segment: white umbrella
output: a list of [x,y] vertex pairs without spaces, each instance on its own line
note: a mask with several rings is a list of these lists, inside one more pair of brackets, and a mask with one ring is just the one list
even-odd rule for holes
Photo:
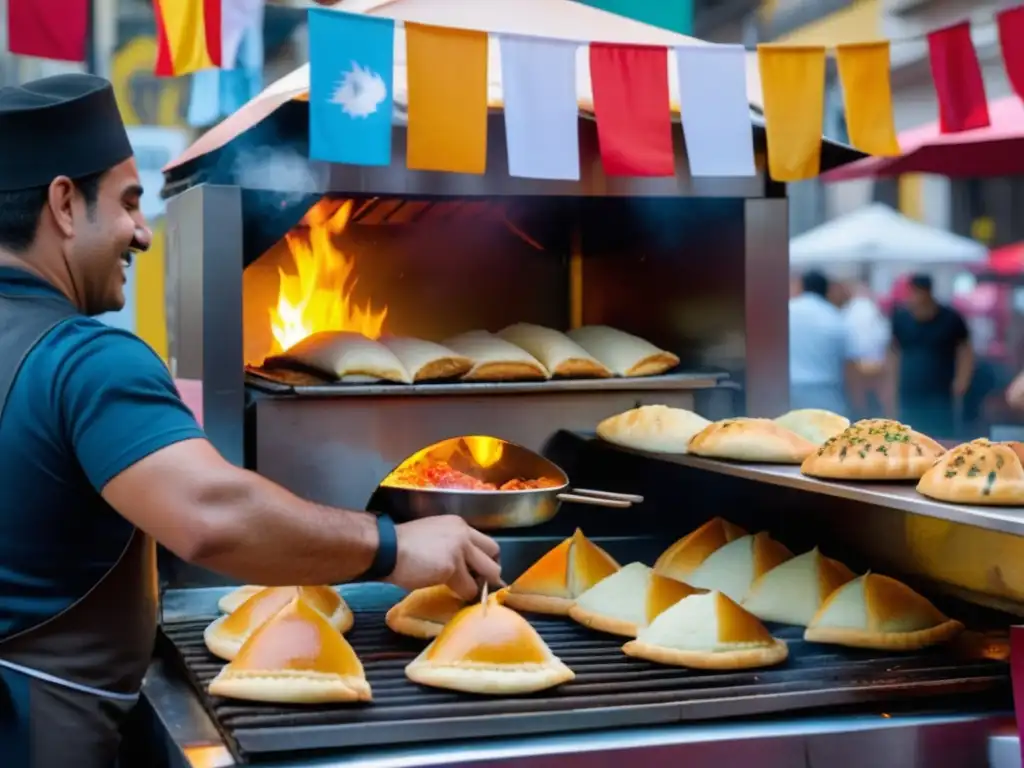
[[974,240],[928,226],[905,216],[882,203],[875,203],[828,222],[792,239],[790,243],[790,266],[801,268],[813,266],[824,268],[835,265],[869,264],[934,265],[982,262],[987,259],[988,249]]

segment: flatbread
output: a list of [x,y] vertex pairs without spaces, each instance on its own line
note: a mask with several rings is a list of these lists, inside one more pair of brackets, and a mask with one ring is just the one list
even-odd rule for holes
[[488,601],[487,605],[477,603],[464,609],[448,623],[434,641],[405,668],[408,679],[423,685],[477,694],[502,695],[524,694],[548,689],[574,679],[574,673],[554,655],[540,636],[522,616],[494,601]]
[[577,529],[574,534],[546,553],[506,589],[502,591],[501,599],[505,605],[517,610],[556,615],[567,615],[577,597],[606,577],[619,570],[619,565],[608,553],[585,537],[581,530]]
[[763,621],[803,626],[807,626],[827,598],[839,587],[855,578],[855,574],[839,561],[826,557],[815,549],[781,563],[755,580],[742,603],[742,607]]
[[695,594],[684,598],[654,619],[649,626],[640,630],[636,640],[626,643],[622,650],[628,655],[661,664],[711,670],[730,670],[769,666],[781,663],[789,656],[786,642],[774,638],[760,621],[724,594],[714,591],[703,594]]
[[850,421],[845,417],[827,410],[819,409],[800,409],[791,411],[775,419],[776,423],[818,445],[839,434],[850,426]]
[[286,367],[290,364],[297,364],[339,379],[352,376],[403,383],[412,383],[412,378],[395,354],[384,345],[356,333],[333,331],[325,331],[310,335],[283,353],[269,358],[264,363],[265,367]]
[[472,360],[434,342],[408,337],[387,337],[380,340],[401,363],[413,383],[457,378],[468,372],[473,366]]
[[748,595],[756,581],[770,571],[793,557],[792,552],[781,543],[771,538],[766,531],[733,540],[713,552],[695,569],[686,577],[686,582],[692,586],[721,592],[738,603],[742,603]]
[[812,452],[802,464],[801,471],[804,475],[827,479],[887,481],[918,480],[947,450],[934,440],[896,421],[881,419],[871,419],[857,422]]
[[569,338],[602,363],[616,375],[626,377],[638,377],[660,375],[677,366],[680,361],[677,355],[660,348],[641,338],[607,326],[593,325],[574,329],[568,332]]
[[262,586],[250,585],[244,585],[235,589],[221,597],[218,602],[218,609],[223,613],[229,614],[235,611],[251,597],[266,588]]
[[712,423],[693,437],[688,446],[688,451],[695,455],[712,458],[758,463],[799,464],[816,450],[818,446],[770,419],[756,418],[733,418]]
[[467,602],[445,585],[439,585],[412,591],[402,600],[390,609],[386,615],[385,622],[390,629],[398,634],[421,639],[431,639],[437,636],[446,624],[466,606]]
[[569,612],[570,618],[588,628],[606,633],[635,638],[640,628],[648,626],[656,617],[682,599],[701,591],[686,584],[658,574],[644,564],[634,561],[601,581],[578,597]]
[[713,553],[728,543],[748,535],[745,530],[719,517],[715,517],[685,536],[677,540],[659,556],[654,566],[655,572],[680,581],[686,581],[691,573],[695,570]]
[[273,617],[256,630],[241,648],[236,656],[209,684],[210,695],[253,701],[296,704],[315,704],[341,702],[370,701],[372,696],[363,667],[355,652],[339,631],[329,623],[322,614],[297,596]]
[[678,454],[686,453],[690,440],[711,422],[688,410],[659,405],[645,405],[608,418],[598,424],[597,433],[600,438],[608,442],[628,448],[650,452]]
[[869,572],[836,589],[824,603],[812,619],[804,635],[806,641],[880,650],[915,650],[949,641],[965,629],[961,623],[948,618],[929,601],[906,585],[892,578]]
[[565,334],[555,330],[533,324],[519,323],[510,326],[499,332],[498,336],[526,351],[539,361],[550,373],[553,377],[572,378],[607,378],[613,375],[609,369]]
[[954,503],[978,505],[1024,506],[1024,468],[1021,461],[1024,456],[1024,443],[1016,442],[994,443],[986,439],[978,439],[956,447],[945,454],[921,477],[917,487],[918,492],[933,499]]
[[341,632],[347,631],[353,626],[354,615],[345,602],[335,590],[327,586],[312,587],[277,587],[265,588],[247,600],[232,613],[216,618],[204,631],[204,641],[208,649],[213,655],[228,661],[234,659],[245,642],[265,623],[296,598],[300,598],[313,609],[320,612],[332,627]]
[[549,372],[538,360],[521,348],[497,336],[484,331],[472,331],[445,340],[444,345],[456,353],[472,360],[473,367],[462,377],[464,381],[514,381],[545,380],[550,378]]

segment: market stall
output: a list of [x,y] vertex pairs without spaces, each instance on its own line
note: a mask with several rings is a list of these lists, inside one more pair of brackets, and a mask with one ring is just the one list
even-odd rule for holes
[[[576,78],[579,180],[527,179],[509,173],[502,81],[489,77],[485,167],[480,174],[409,170],[398,159],[376,167],[309,161],[308,69],[284,78],[166,169],[172,273],[169,277],[172,357],[178,377],[202,380],[204,428],[223,455],[311,499],[340,507],[380,509],[400,491],[435,499],[430,482],[472,481],[461,514],[484,520],[476,498],[490,498],[486,519],[502,545],[503,574],[512,583],[550,552],[580,548],[599,565],[651,563],[676,540],[720,514],[749,531],[770,530],[795,551],[819,544],[857,568],[881,567],[974,594],[992,593],[977,552],[1018,546],[1017,530],[1000,515],[943,514],[939,503],[895,501],[888,491],[844,493],[727,463],[639,453],[593,439],[598,423],[640,405],[665,405],[711,418],[778,415],[787,409],[788,249],[786,187],[767,178],[764,120],[748,108],[756,173],[710,178],[693,172],[677,119],[673,121],[672,173],[640,178],[609,173],[589,78]],[[696,671],[626,656],[620,640],[559,616],[526,612],[519,625],[559,679],[532,693],[492,687],[485,696],[427,684],[429,664],[410,667],[427,645],[395,624],[396,590],[376,585],[342,586],[345,639],[364,670],[357,703],[296,703],[224,694],[224,645],[211,642],[234,585],[166,560],[161,644],[143,692],[159,742],[171,765],[545,765],[555,758],[579,766],[621,759],[651,764],[791,766],[818,754],[837,766],[854,765],[868,752],[877,766],[976,765],[1006,705],[1006,668],[997,660],[942,648],[906,654],[857,651],[804,642],[798,628],[770,625],[789,645],[790,659],[774,668]],[[449,3],[367,3],[364,10],[418,23],[590,42],[679,47],[701,43],[567,2],[547,0],[548,16],[522,14],[520,3],[471,3],[473,18],[442,18]],[[403,101],[414,72],[395,57],[393,156],[406,154],[416,116]],[[555,469],[502,476],[510,456],[541,454]],[[1005,615],[956,599],[954,609],[982,625],[1004,627]],[[857,159],[852,149],[821,140],[822,168]],[[373,374],[348,364],[341,350],[372,350]],[[946,527],[908,541],[893,531],[916,531],[916,518]],[[558,356],[539,338],[573,342],[584,354]],[[959,551],[973,525],[987,537],[985,550]],[[427,350],[448,374],[433,374],[412,348]],[[457,451],[434,456],[454,438]]]
[[984,262],[987,257],[987,249],[976,241],[928,226],[903,215],[883,203],[875,203],[825,223],[792,239],[790,243],[790,264],[793,271],[817,268],[837,277],[865,278],[875,295],[887,296],[900,276],[916,270],[925,270],[934,277],[936,294],[942,301],[952,299],[954,278],[967,266]]
[[1020,148],[1024,140],[1024,105],[1018,96],[1014,95],[991,102],[988,106],[990,126],[957,132],[943,133],[938,121],[903,132],[899,137],[901,153],[891,157],[871,157],[824,173],[822,179],[827,182],[867,178],[883,178],[915,173],[932,173],[950,177],[975,178],[1018,175],[1024,172]]

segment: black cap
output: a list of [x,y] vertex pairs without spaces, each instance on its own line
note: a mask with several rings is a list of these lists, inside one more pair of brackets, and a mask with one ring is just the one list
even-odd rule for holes
[[12,191],[45,186],[58,176],[79,178],[108,170],[132,156],[133,152],[119,111],[111,84],[103,78],[82,74],[68,74],[37,80],[23,85],[0,88],[0,182],[0,191]]
[[929,292],[933,290],[933,281],[930,275],[918,273],[911,276],[909,282],[912,287]]

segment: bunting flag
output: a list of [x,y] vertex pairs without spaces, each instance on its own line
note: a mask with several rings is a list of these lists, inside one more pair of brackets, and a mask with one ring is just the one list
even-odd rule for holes
[[222,54],[221,0],[153,0],[157,32],[158,51],[155,72],[156,76],[176,76],[222,66]]
[[901,152],[896,133],[891,87],[890,68],[890,44],[885,42],[837,45],[837,62],[842,89],[848,134],[852,145],[861,151],[871,155],[884,156],[896,156]]
[[[313,158],[357,165],[390,165],[395,22],[374,17],[322,10],[311,12],[310,145]],[[405,163],[413,170],[483,174],[487,166],[488,42],[487,32],[405,23],[408,124]],[[508,173],[519,178],[579,180],[580,169],[575,61],[580,42],[504,34],[500,36]],[[667,50],[659,46],[589,43],[589,65],[601,161],[606,175],[648,177],[675,176]],[[691,177],[743,177],[757,174],[747,97],[746,56],[740,46],[683,46],[676,50],[680,108]],[[820,171],[826,59],[825,46],[761,45],[758,53],[770,178],[784,183],[814,178]],[[265,0],[155,0],[160,34],[159,72],[170,75],[231,61],[238,42],[227,28]],[[874,157],[900,153],[894,122],[889,42],[840,44],[836,50],[850,142]],[[968,21],[927,35],[943,133],[982,128],[990,124],[984,84]],[[1006,70],[1016,92],[1024,99],[1024,5],[996,15]],[[12,8],[27,0],[8,0]]]
[[480,174],[486,171],[487,139],[487,77],[488,33],[423,25],[406,22],[405,27],[407,51],[408,83],[408,110],[407,165],[408,169]]
[[575,42],[502,35],[500,41],[502,87],[509,174],[513,177],[560,180],[580,180],[578,128],[578,106],[576,88],[576,53],[578,46]]
[[781,182],[794,182],[816,177],[820,170],[821,137],[824,119],[824,90],[826,55],[824,47],[767,45],[758,45],[758,57],[763,91],[769,171],[771,178]]
[[678,73],[680,112],[690,172],[692,177],[743,177],[756,175],[751,118],[747,95],[746,70],[746,51],[741,45],[680,46],[675,50]]
[[[254,34],[259,36],[261,47],[263,39],[263,28],[265,13],[264,6],[265,0],[221,0],[221,61],[220,66],[224,69],[231,70],[240,66],[245,67],[245,62],[239,63],[240,50],[248,38]],[[261,50],[259,59],[263,60],[263,51]]]
[[594,105],[601,161],[607,175],[656,177],[674,176],[675,172],[671,125],[671,112],[668,79],[667,49],[643,46],[590,43],[590,64]]
[[11,53],[72,62],[83,62],[86,58],[90,0],[8,0],[7,14],[8,46]]
[[369,166],[390,166],[393,108],[394,22],[390,19],[311,8],[309,14],[309,47],[310,67],[309,122],[310,157],[319,160]]
[[941,133],[953,133],[990,126],[987,101],[981,69],[971,37],[971,29],[968,21],[928,34],[931,71],[938,99]]
[[1024,100],[1024,5],[1005,10],[997,15],[997,26],[1004,64],[1008,79],[1018,97]]

